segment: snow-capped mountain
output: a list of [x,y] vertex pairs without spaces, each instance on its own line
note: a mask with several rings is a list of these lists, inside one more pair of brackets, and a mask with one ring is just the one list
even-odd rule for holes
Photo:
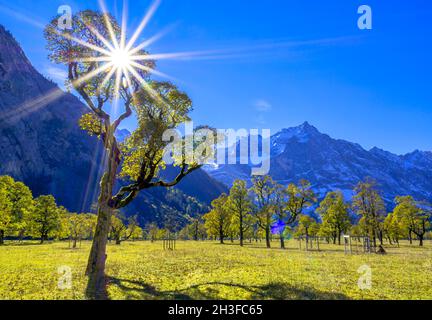
[[[311,181],[316,192],[322,197],[329,191],[341,190],[348,200],[351,196],[353,187],[360,181],[368,177],[376,178],[386,202],[390,205],[397,195],[412,195],[419,200],[432,200],[432,152],[416,151],[406,155],[398,155],[376,148],[367,151],[358,144],[342,140],[334,139],[327,135],[319,132],[316,128],[306,122],[300,126],[282,130],[271,137],[271,166],[270,175],[281,184],[286,184],[304,179]],[[251,169],[249,165],[224,165],[214,169],[206,168],[210,175],[228,186],[232,184],[235,179],[251,180]]]

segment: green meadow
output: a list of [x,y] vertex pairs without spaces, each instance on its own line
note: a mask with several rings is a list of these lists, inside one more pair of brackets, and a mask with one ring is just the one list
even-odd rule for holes
[[[301,299],[432,299],[432,245],[429,240],[423,248],[403,243],[400,248],[386,246],[387,255],[365,254],[345,254],[343,246],[321,245],[321,251],[300,251],[296,241],[290,240],[286,250],[277,249],[278,242],[271,243],[275,248],[269,250],[259,243],[250,243],[242,248],[235,243],[222,245],[215,242],[178,242],[174,251],[164,251],[162,242],[126,242],[119,245],[110,244],[108,249],[107,273],[109,277],[108,291],[111,299]],[[78,249],[70,249],[67,241],[41,245],[29,242],[22,244],[9,243],[0,248],[0,299],[83,299],[86,280],[84,272],[91,243],[85,241]],[[369,289],[360,289],[358,283],[362,275],[358,269],[365,265],[371,268],[371,285]],[[65,270],[71,270],[70,278]]]

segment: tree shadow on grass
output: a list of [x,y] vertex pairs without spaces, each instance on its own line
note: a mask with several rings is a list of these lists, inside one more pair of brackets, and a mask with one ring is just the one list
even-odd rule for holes
[[40,241],[34,242],[28,242],[8,241],[4,243],[6,244],[0,245],[0,247],[19,247],[36,246],[42,246],[49,243],[47,242],[43,244],[40,243]]
[[212,282],[199,284],[175,291],[158,291],[154,286],[138,281],[114,278],[110,278],[109,284],[117,286],[127,297],[131,297],[148,300],[223,300],[220,296],[220,289],[231,288],[235,290],[241,289],[249,293],[251,300],[346,300],[350,299],[346,295],[339,293],[319,291],[313,288],[305,287],[300,288],[294,287],[284,283],[271,283],[264,285],[249,286],[240,284],[217,282]]

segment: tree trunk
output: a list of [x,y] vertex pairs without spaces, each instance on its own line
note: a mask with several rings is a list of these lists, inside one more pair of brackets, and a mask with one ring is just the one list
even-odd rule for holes
[[270,235],[270,228],[268,227],[267,226],[265,230],[266,240],[266,244],[267,248],[271,248]]
[[120,161],[118,148],[115,144],[115,140],[112,132],[105,145],[107,152],[107,169],[101,181],[100,185],[101,189],[98,201],[98,218],[95,233],[89,258],[86,273],[88,280],[86,291],[86,295],[88,299],[97,300],[102,300],[107,299],[105,272],[105,266],[107,257],[106,253],[106,249],[110,227],[113,208],[110,205],[118,167]]
[[419,246],[423,247],[424,243],[424,235],[420,235],[418,236],[419,238]]
[[239,231],[240,235],[239,233],[240,239],[240,246],[243,246],[243,218],[244,217],[240,216],[240,231],[239,229],[240,233]]
[[99,300],[107,298],[105,278],[105,265],[107,257],[106,250],[111,219],[111,209],[107,207],[99,209],[97,226],[92,245],[86,273],[88,276],[88,282],[86,292],[87,298]]
[[410,245],[412,245],[413,241],[412,240],[412,231],[409,231],[409,235],[408,233]]
[[122,239],[118,238],[116,240],[116,245],[121,245],[121,240]]
[[77,239],[75,238],[74,237],[73,242],[72,248],[75,249],[76,249],[77,245]]
[[4,230],[0,230],[0,245],[4,245]]
[[47,241],[47,236],[45,232],[44,231],[41,235],[41,239],[40,244],[43,244],[46,239]]
[[281,249],[285,249],[284,234],[283,230],[280,234],[280,241]]
[[223,226],[221,225],[220,224],[219,231],[220,244],[224,244],[224,237]]

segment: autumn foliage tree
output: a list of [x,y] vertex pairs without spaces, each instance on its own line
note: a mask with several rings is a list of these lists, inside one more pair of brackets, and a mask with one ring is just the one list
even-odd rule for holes
[[246,232],[251,228],[252,216],[251,217],[252,207],[252,202],[249,196],[249,192],[245,181],[240,180],[236,180],[231,188],[230,193],[228,199],[228,209],[232,214],[232,220],[235,227],[236,232],[239,236],[240,240],[240,246],[243,246]]
[[15,181],[11,176],[1,176],[0,179],[0,244],[3,244],[5,233],[14,234],[20,238],[22,238],[27,231],[29,231],[30,214],[34,209],[34,203],[32,193],[28,187],[21,182]]
[[281,248],[285,248],[283,235],[287,227],[294,227],[299,217],[305,210],[313,205],[316,201],[316,196],[312,189],[309,181],[305,180],[301,180],[298,184],[291,183],[285,188],[281,186],[278,186],[275,191],[275,204],[274,202],[275,213],[278,219],[278,225],[277,229],[280,234]]
[[376,247],[378,238],[381,244],[383,244],[383,224],[386,214],[385,204],[380,194],[377,189],[377,182],[367,177],[365,181],[358,183],[354,190],[355,194],[353,198],[353,209],[360,217],[359,225],[363,225],[364,233],[372,239],[374,247]]
[[227,205],[228,201],[228,197],[225,193],[218,198],[212,201],[212,209],[210,212],[203,216],[203,218],[205,221],[205,225],[207,232],[208,236],[213,236],[219,238],[220,243],[223,244],[224,243],[224,239],[230,235],[230,231],[232,227],[232,217]]
[[343,196],[341,192],[329,192],[321,203],[317,211],[322,217],[322,233],[331,236],[336,244],[336,240],[340,246],[341,243],[341,236],[349,230],[351,226],[351,224],[348,207],[349,209],[348,203],[345,203]]
[[413,235],[416,235],[419,241],[419,245],[423,246],[425,234],[430,230],[431,226],[431,213],[430,204],[422,203],[415,201],[413,197],[409,196],[404,196],[402,197],[397,197],[395,200],[397,205],[393,212],[394,218],[399,220],[403,228],[405,228],[407,234],[411,243]]
[[44,244],[44,241],[48,240],[49,236],[61,226],[61,222],[60,209],[58,208],[54,197],[50,195],[46,196],[41,196],[35,199],[35,207],[32,213],[31,221],[33,233],[35,236],[40,238],[40,242]]
[[258,176],[253,178],[253,185],[252,189],[254,198],[254,202],[255,206],[253,211],[258,227],[263,230],[265,236],[267,249],[271,247],[271,228],[275,221],[274,218],[274,202],[275,184],[270,176]]
[[[104,162],[100,164],[105,171],[100,182],[100,193],[98,201],[98,220],[86,272],[89,278],[86,292],[89,299],[107,298],[105,287],[106,246],[111,224],[112,211],[123,208],[132,202],[142,190],[157,187],[173,187],[189,174],[200,167],[195,161],[187,161],[184,153],[174,160],[174,165],[179,166],[179,174],[171,182],[160,178],[160,174],[166,167],[164,149],[169,145],[169,141],[164,141],[163,135],[166,130],[175,128],[188,119],[188,115],[192,108],[192,103],[188,96],[170,83],[151,80],[150,76],[155,67],[155,63],[152,58],[145,59],[148,53],[138,47],[134,55],[141,56],[140,67],[135,69],[132,77],[121,76],[107,77],[124,68],[114,64],[106,66],[106,51],[110,50],[106,38],[118,43],[125,43],[124,31],[110,14],[83,10],[74,15],[72,21],[72,30],[61,30],[57,24],[58,16],[44,29],[51,61],[65,65],[68,71],[68,83],[84,101],[91,112],[83,116],[80,122],[81,127],[101,140],[105,150]],[[116,131],[123,122],[132,116],[136,117],[138,123],[136,129],[125,143],[119,143],[115,136]],[[114,103],[123,112],[115,118],[106,109],[110,103]],[[116,186],[120,177],[129,182],[117,191]],[[95,50],[96,46],[104,50]]]

